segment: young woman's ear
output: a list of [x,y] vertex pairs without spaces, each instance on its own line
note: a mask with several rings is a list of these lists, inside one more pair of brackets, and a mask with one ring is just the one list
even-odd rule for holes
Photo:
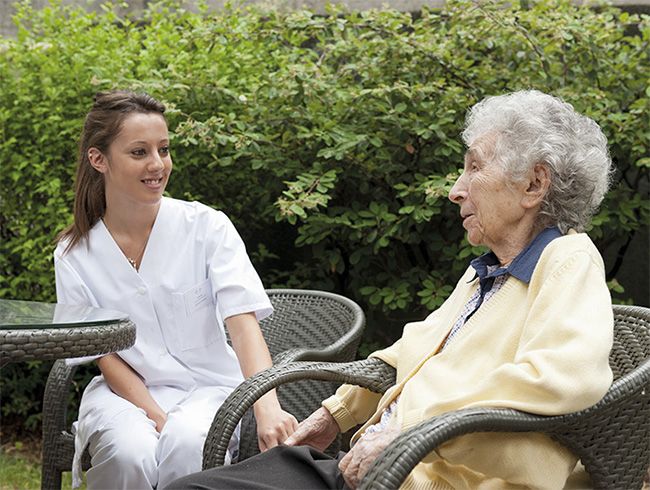
[[91,166],[96,170],[101,173],[105,173],[108,167],[106,159],[103,153],[96,148],[93,147],[88,150],[87,155]]
[[531,171],[529,178],[528,187],[525,192],[522,204],[524,207],[533,208],[540,204],[550,188],[551,178],[550,168],[545,163],[536,163]]

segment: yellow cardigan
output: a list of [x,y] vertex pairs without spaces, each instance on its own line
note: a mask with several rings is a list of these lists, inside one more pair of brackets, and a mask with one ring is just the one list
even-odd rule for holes
[[[441,353],[435,354],[467,301],[478,286],[473,268],[467,270],[446,302],[423,321],[406,324],[402,336],[394,345],[371,354],[397,368],[397,384],[382,396],[355,386],[345,385],[322,404],[332,413],[343,432],[361,423],[366,423],[352,438],[355,442],[368,425],[377,422],[383,410],[399,395],[395,417],[403,430],[442,413],[462,408],[481,406],[513,408],[539,414],[555,415],[583,409],[596,403],[612,384],[612,374],[608,360],[613,338],[613,314],[601,256],[587,235],[572,232],[551,242],[544,250],[528,284],[510,276],[500,290],[474,314]],[[544,435],[521,433],[480,433],[462,436],[443,444],[417,465],[402,487],[412,489],[467,489],[562,488],[576,463],[576,456]]]

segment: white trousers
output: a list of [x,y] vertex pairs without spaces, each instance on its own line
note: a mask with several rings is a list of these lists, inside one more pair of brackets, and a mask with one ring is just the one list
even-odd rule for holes
[[201,470],[203,444],[216,411],[223,401],[225,392],[211,388],[196,389],[180,402],[167,410],[168,416],[167,421],[160,434],[156,431],[154,422],[146,416],[143,410],[132,405],[118,414],[100,429],[93,433],[88,440],[88,447],[91,457],[91,467],[86,474],[88,489],[115,490],[119,489],[148,490],[154,488],[163,488],[175,479]]

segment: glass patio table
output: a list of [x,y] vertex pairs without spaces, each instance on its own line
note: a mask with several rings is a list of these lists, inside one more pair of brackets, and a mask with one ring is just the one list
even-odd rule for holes
[[129,320],[128,315],[119,311],[82,306],[64,305],[27,301],[0,299],[0,368],[10,362],[37,360],[49,360],[105,354],[126,349],[134,344],[136,336],[136,326]]

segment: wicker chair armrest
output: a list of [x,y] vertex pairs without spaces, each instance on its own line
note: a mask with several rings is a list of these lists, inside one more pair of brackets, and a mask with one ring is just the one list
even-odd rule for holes
[[333,357],[334,352],[330,348],[321,350],[301,348],[291,348],[283,351],[273,356],[273,365],[283,364],[300,361],[315,361],[334,362],[335,357]]
[[285,350],[273,356],[273,364],[276,365],[303,360],[303,354],[306,349],[293,348]]
[[[478,432],[539,432],[548,433],[564,427],[571,427],[577,419],[588,417],[595,412],[603,412],[631,397],[650,396],[650,360],[646,360],[638,368],[615,381],[601,400],[594,405],[578,412],[554,416],[537,415],[513,409],[478,407],[449,412],[425,421],[399,435],[377,458],[360,484],[359,490],[376,489],[391,489],[398,488],[417,464],[431,452],[445,442],[462,435]],[[559,441],[568,446],[582,459],[586,467],[590,466],[590,454],[572,445],[571,441],[555,436]]]
[[476,432],[497,432],[538,431],[548,426],[555,417],[548,417],[525,413],[514,409],[478,407],[449,412],[425,421],[399,435],[377,458],[360,484],[359,489],[392,489],[399,488],[413,468],[426,456],[444,442],[464,434]]
[[[319,349],[299,349],[302,351],[296,360],[309,361],[341,362],[349,361],[352,357],[345,357],[345,353],[349,348],[350,345],[357,345],[359,342],[352,339],[356,338],[360,338],[362,334],[365,322],[365,318],[362,316],[357,319],[353,328],[343,336],[325,348]],[[353,352],[356,352],[356,346],[355,348]]]
[[260,397],[272,389],[286,383],[307,379],[338,382],[358,385],[376,392],[382,393],[395,383],[395,370],[383,361],[373,358],[367,360],[344,363],[314,362],[295,362],[276,365],[249,378],[239,385],[224,402],[216,413],[206,439],[203,452],[203,470],[223,465],[228,444],[237,425],[244,415]]
[[273,357],[273,361],[274,365],[285,364],[289,362],[306,361],[312,361],[335,362],[340,355],[342,347],[340,342],[337,342],[324,349],[314,349],[298,348],[288,349],[279,353]]

